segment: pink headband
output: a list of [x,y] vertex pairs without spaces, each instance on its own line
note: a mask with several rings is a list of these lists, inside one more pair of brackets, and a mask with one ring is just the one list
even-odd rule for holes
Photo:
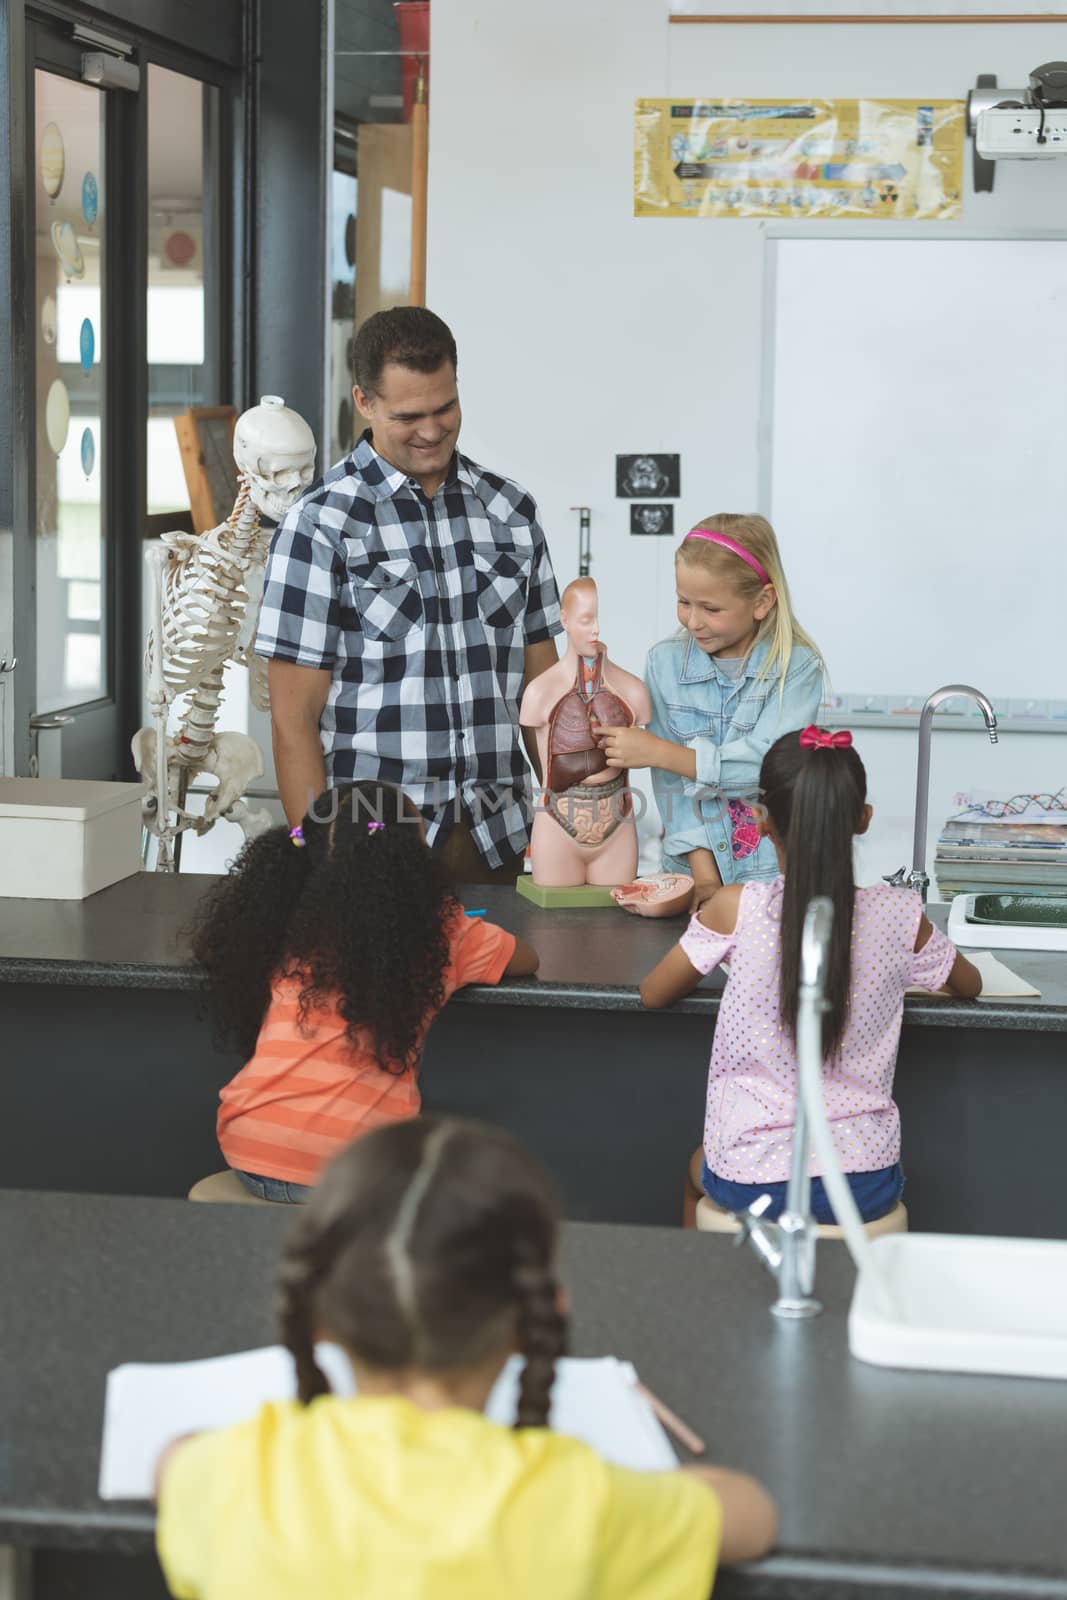
[[717,544],[727,549],[744,561],[754,572],[764,585],[770,585],[772,581],[769,575],[753,554],[736,541],[717,531],[696,527],[685,536],[686,540],[693,538],[700,538]]

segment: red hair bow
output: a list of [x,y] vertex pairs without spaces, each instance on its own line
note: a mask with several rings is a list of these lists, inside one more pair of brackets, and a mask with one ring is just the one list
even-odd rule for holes
[[823,748],[845,749],[852,747],[853,741],[851,732],[847,730],[832,732],[820,728],[814,725],[809,725],[799,735],[800,748],[812,750]]

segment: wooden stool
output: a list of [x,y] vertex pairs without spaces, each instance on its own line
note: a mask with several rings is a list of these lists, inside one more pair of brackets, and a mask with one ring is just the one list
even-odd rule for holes
[[213,1203],[246,1203],[270,1205],[270,1202],[252,1194],[243,1186],[234,1172],[229,1168],[198,1181],[189,1192],[188,1197],[189,1201]]
[[[741,1229],[733,1214],[720,1208],[706,1196],[698,1202],[696,1209],[697,1230],[720,1233],[737,1234]],[[884,1216],[864,1224],[865,1232],[871,1238],[886,1234],[908,1231],[908,1213],[902,1201],[898,1201],[895,1207]],[[818,1225],[816,1232],[819,1239],[843,1239],[843,1229],[838,1225]]]

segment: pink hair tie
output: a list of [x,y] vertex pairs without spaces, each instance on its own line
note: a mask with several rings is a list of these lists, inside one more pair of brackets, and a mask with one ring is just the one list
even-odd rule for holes
[[753,570],[763,585],[770,585],[772,581],[768,573],[754,555],[738,542],[717,531],[699,527],[695,527],[686,535],[684,539],[699,538],[717,544],[739,557]]
[[385,829],[385,824],[380,821],[369,821],[367,824],[367,830],[369,834],[373,834]]
[[852,747],[853,739],[851,732],[847,729],[834,732],[822,729],[814,725],[809,725],[798,735],[801,748],[810,750],[819,749],[844,749]]
[[290,841],[295,847],[300,848],[304,847],[306,843],[303,833],[302,825],[298,825],[289,831],[289,837]]

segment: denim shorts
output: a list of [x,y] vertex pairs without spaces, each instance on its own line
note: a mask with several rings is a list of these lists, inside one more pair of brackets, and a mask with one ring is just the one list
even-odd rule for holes
[[312,1187],[282,1180],[273,1177],[254,1174],[237,1169],[231,1169],[248,1192],[259,1199],[275,1203],[292,1204],[301,1204],[306,1202],[312,1193]]
[[[870,1222],[888,1214],[902,1197],[904,1178],[900,1162],[877,1171],[845,1175],[863,1222]],[[768,1219],[777,1219],[784,1209],[787,1187],[786,1180],[753,1185],[721,1179],[709,1169],[705,1159],[702,1169],[702,1184],[706,1195],[717,1205],[729,1211],[744,1212],[761,1195],[770,1194],[772,1203],[764,1214]],[[811,1181],[811,1209],[817,1223],[832,1224],[836,1221],[821,1178],[813,1177]]]

